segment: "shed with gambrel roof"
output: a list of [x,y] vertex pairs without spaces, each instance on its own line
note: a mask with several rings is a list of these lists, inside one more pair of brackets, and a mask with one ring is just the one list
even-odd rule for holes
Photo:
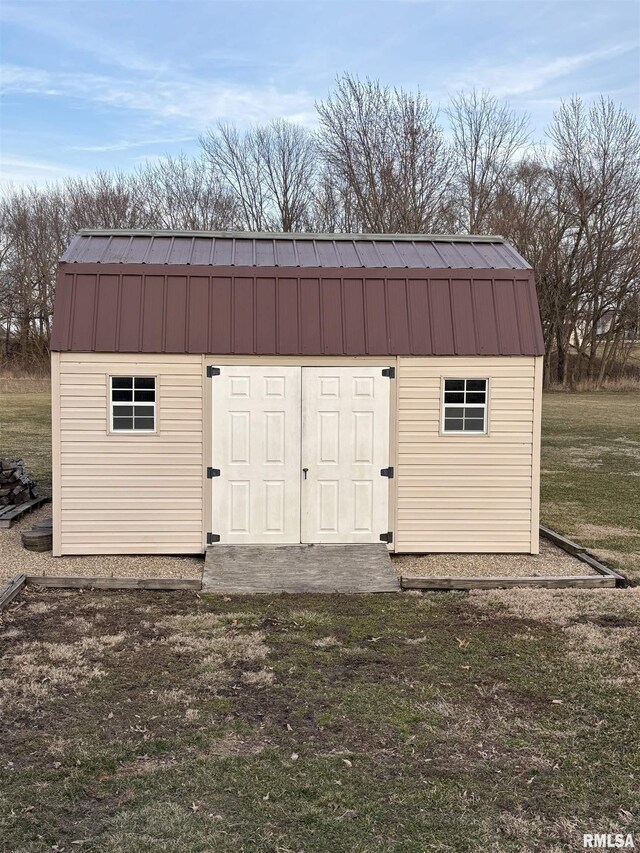
[[528,263],[501,237],[471,236],[203,233],[151,231],[80,231],[60,261],[52,338],[54,401],[54,553],[201,553],[210,541],[242,544],[337,543],[389,540],[389,548],[401,552],[470,551],[537,552],[540,409],[543,346],[533,273]]

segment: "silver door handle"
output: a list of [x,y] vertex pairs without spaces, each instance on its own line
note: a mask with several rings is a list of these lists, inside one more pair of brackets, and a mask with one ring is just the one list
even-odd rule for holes
[[303,470],[304,478],[306,481],[308,472],[309,469],[305,467],[305,468],[301,469]]

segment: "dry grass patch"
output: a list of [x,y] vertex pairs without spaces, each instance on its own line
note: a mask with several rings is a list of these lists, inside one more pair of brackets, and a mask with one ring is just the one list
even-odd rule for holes
[[317,639],[313,641],[313,646],[317,648],[322,649],[334,648],[339,646],[342,644],[333,636],[328,636]]
[[12,653],[7,655],[3,663],[3,670],[6,674],[0,679],[0,706],[5,712],[12,706],[24,708],[43,701],[60,691],[77,691],[92,681],[105,675],[104,661],[106,656],[125,641],[126,635],[118,634],[82,638],[72,643],[60,643],[28,641],[17,646]]
[[271,685],[274,680],[274,672],[270,669],[264,668],[256,671],[246,671],[242,673],[241,679],[243,683],[258,687],[265,687]]
[[621,552],[605,548],[592,548],[588,550],[598,559],[607,564],[624,569],[629,569],[632,575],[636,572],[640,571],[640,551]]
[[638,537],[638,530],[626,527],[612,525],[604,526],[606,525],[586,524],[582,523],[577,525],[575,535],[579,541],[585,539],[620,537],[626,538],[629,537]]
[[242,736],[235,733],[228,733],[210,743],[207,749],[207,755],[214,757],[223,757],[221,758],[244,756],[257,755],[265,749],[267,742],[265,739],[258,736]]
[[639,618],[640,610],[640,587],[625,589],[569,590],[528,589],[522,588],[515,590],[474,590],[469,593],[470,599],[475,607],[490,613],[498,611],[505,612],[514,617],[564,627],[582,618],[601,618],[607,614],[619,617],[623,616],[635,620]]
[[598,669],[604,682],[613,687],[627,687],[637,691],[640,681],[640,587],[626,590],[612,590],[604,589],[593,592],[586,590],[535,590],[519,590],[475,591],[471,593],[474,606],[494,612],[505,610],[517,617],[554,625],[560,628],[567,643],[566,655],[573,665],[585,669]]
[[621,619],[619,624],[615,624],[610,625],[592,622],[574,623],[563,628],[565,634],[570,640],[569,656],[577,665],[587,667],[596,665],[603,666],[610,672],[616,671],[616,680],[623,678],[626,684],[636,689],[640,688],[640,663],[634,653],[634,647],[637,643],[639,626],[627,627]]

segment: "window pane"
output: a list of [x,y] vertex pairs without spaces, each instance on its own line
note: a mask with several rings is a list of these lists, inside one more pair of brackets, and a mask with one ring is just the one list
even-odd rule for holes
[[469,419],[465,419],[465,431],[484,432],[484,419],[471,419],[467,418]]
[[131,402],[133,393],[132,390],[112,390],[112,398],[113,402]]
[[135,417],[154,417],[154,410],[153,406],[144,406],[136,405],[135,410]]
[[486,397],[485,392],[467,392],[466,397],[466,403],[485,403]]
[[136,389],[134,393],[136,402],[155,402],[155,390],[140,390]]
[[447,407],[445,411],[445,418],[462,418],[464,414],[463,408],[459,407]]
[[133,386],[133,377],[112,377],[112,388],[118,388],[120,389],[127,388],[131,389]]
[[464,391],[464,380],[447,379],[445,382],[445,391]]
[[486,380],[473,380],[469,379],[467,382],[467,391],[484,391],[486,388]]
[[114,417],[113,422],[113,430],[133,430],[133,418],[129,417],[120,417],[118,418]]
[[140,430],[154,430],[154,417],[135,417],[135,429]]
[[133,416],[133,406],[114,406],[113,411],[114,417],[129,417]]
[[464,392],[446,392],[445,395],[445,403],[464,403]]
[[135,389],[155,389],[155,377],[135,377]]
[[465,418],[475,418],[484,419],[484,409],[480,408],[472,407],[467,407],[465,411]]
[[445,418],[445,431],[462,431],[463,427],[463,419]]

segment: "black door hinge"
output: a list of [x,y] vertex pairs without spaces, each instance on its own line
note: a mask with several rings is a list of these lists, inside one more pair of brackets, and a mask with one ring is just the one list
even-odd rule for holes
[[207,378],[211,378],[215,376],[220,376],[221,372],[220,368],[208,365],[207,368],[206,372]]
[[393,544],[393,534],[392,532],[388,532],[386,533],[380,534],[380,540],[389,544]]
[[220,476],[221,474],[220,469],[217,469],[212,467],[208,467],[207,470],[207,478],[221,477]]
[[388,367],[390,368],[386,368],[382,369],[382,373],[383,377],[387,377],[391,379],[395,379],[395,367]]
[[213,544],[219,542],[220,542],[220,535],[211,533],[207,533],[207,544]]
[[390,479],[394,477],[394,469],[393,467],[389,467],[387,468],[383,468],[380,472],[381,476],[385,477],[390,478]]

